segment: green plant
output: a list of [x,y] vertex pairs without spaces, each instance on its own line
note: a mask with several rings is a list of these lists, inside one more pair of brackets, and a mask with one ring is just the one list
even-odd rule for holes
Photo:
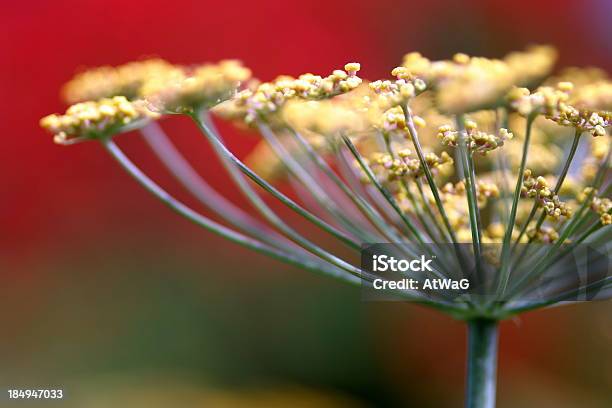
[[[539,46],[495,60],[458,54],[448,61],[431,61],[414,52],[405,56],[403,64],[392,71],[393,79],[366,83],[357,75],[361,65],[352,63],[326,77],[306,74],[296,78],[284,76],[262,84],[251,79],[250,71],[235,60],[186,69],[157,59],[88,71],[74,78],[64,89],[68,102],[78,102],[63,115],[49,115],[40,124],[55,134],[56,142],[66,144],[95,139],[147,190],[183,217],[232,241],[282,261],[354,284],[370,287],[378,276],[355,260],[365,244],[381,243],[410,244],[399,249],[403,256],[432,255],[439,262],[430,275],[448,279],[456,269],[487,290],[483,293],[466,293],[452,298],[445,292],[427,293],[418,289],[395,289],[394,295],[436,309],[468,322],[468,349],[467,407],[494,407],[498,332],[499,321],[522,312],[574,300],[579,292],[605,297],[612,281],[606,272],[585,284],[573,282],[559,264],[583,243],[608,251],[612,206],[607,173],[611,150],[608,129],[612,124],[612,82],[600,71],[573,69],[547,80],[557,55],[551,47]],[[253,212],[236,206],[204,180],[174,146],[157,120],[168,114],[188,115],[217,155],[234,182],[252,206]],[[113,135],[138,128],[156,155],[183,186],[223,220],[223,224],[206,217],[171,196],[133,164],[114,141]],[[211,120],[211,114],[255,128],[264,140],[244,162],[230,151]],[[325,248],[288,224],[262,197],[264,191],[347,248],[352,255],[342,257],[335,248]],[[274,185],[275,178],[288,180],[300,197],[294,200]],[[542,278],[552,272],[554,279],[542,295]]]

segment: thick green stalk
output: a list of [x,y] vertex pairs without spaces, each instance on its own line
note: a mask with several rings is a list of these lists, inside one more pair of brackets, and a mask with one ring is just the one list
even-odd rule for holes
[[494,408],[496,396],[496,378],[498,346],[498,322],[494,320],[484,319],[475,319],[467,322],[468,326],[468,344],[467,367],[466,393],[465,408]]

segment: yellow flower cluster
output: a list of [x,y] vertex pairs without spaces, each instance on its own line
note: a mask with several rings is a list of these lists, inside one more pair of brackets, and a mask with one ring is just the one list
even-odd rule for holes
[[[469,212],[466,196],[467,194],[465,180],[454,183],[447,182],[440,190],[441,199],[445,206],[450,223],[456,231],[459,242],[470,243],[472,239],[468,218]],[[478,206],[482,211],[487,205],[490,198],[495,198],[499,197],[499,190],[495,184],[485,180],[479,180],[476,185],[477,199]],[[499,234],[500,231],[496,231],[496,224],[491,224],[483,236],[483,240],[489,243],[498,242],[503,235],[503,231]],[[434,205],[433,200],[430,200],[430,205]],[[497,236],[493,233],[498,232]]]
[[606,138],[595,138],[591,140],[591,144],[590,148],[592,157],[598,161],[603,160],[608,153],[610,147],[611,141]]
[[[547,80],[557,56],[553,48],[537,46],[496,59],[457,54],[448,60],[432,61],[417,53],[407,54],[389,77],[369,82],[359,78],[360,64],[351,62],[327,75],[280,76],[264,84],[252,78],[251,70],[235,59],[211,64],[178,67],[158,58],[113,67],[105,66],[76,75],[64,88],[65,99],[75,103],[61,115],[50,115],[40,120],[41,126],[54,134],[56,143],[67,144],[94,139],[101,141],[123,166],[159,198],[196,223],[264,253],[325,272],[363,276],[358,266],[322,249],[261,206],[233,170],[243,173],[266,191],[319,228],[352,247],[374,239],[444,243],[472,243],[473,252],[500,268],[498,290],[507,287],[510,301],[519,296],[523,280],[514,285],[507,278],[528,252],[516,251],[515,244],[576,242],[612,222],[612,198],[607,187],[612,120],[612,81],[602,70],[573,68]],[[218,144],[215,149],[231,166],[227,168],[237,185],[254,203],[263,217],[234,217],[236,210],[217,205],[218,198],[199,194],[207,186],[191,186],[189,170],[175,171],[183,160],[155,149],[155,153],[191,192],[218,215],[226,230],[185,207],[157,188],[124,157],[109,137],[143,126],[165,114],[186,114],[211,143],[222,137],[214,126],[207,126],[208,112],[260,131],[261,139],[246,157],[238,158]],[[505,309],[484,304],[465,309],[466,316],[504,317]],[[152,131],[165,132],[155,125],[141,130],[145,139]],[[296,200],[285,195],[286,186],[298,192]],[[294,254],[286,243],[297,242],[300,251]],[[284,180],[291,184],[275,187],[268,182]],[[269,227],[281,235],[260,234]],[[546,273],[544,262],[532,273]],[[581,209],[573,216],[571,207],[577,202]],[[604,137],[584,138],[583,133]],[[560,247],[551,246],[548,256]],[[450,148],[460,148],[455,157]]]
[[[482,208],[486,206],[490,198],[498,198],[500,193],[496,184],[483,180],[478,180],[476,184],[476,193],[478,206]],[[441,189],[443,199],[447,201],[451,201],[451,196],[456,197],[462,197],[467,209],[467,202],[465,202],[465,198],[466,190],[465,181],[462,180],[454,184],[452,183],[446,183]]]
[[484,155],[504,145],[505,141],[513,138],[513,134],[504,128],[501,128],[497,134],[492,134],[478,130],[476,122],[471,120],[466,120],[464,124],[465,126],[465,131],[457,131],[447,124],[438,128],[438,137],[444,145],[455,147],[458,145],[460,137],[466,137],[466,141],[468,149],[471,153],[477,153]]
[[567,103],[570,97],[570,92],[573,88],[573,84],[569,82],[559,82],[556,87],[544,86],[538,88],[534,93],[526,88],[514,88],[508,93],[507,97],[510,107],[517,111],[521,115],[525,117],[538,114],[543,114],[548,117],[558,116],[560,112],[565,111],[568,107]]
[[547,86],[538,88],[534,93],[525,88],[514,88],[508,95],[509,104],[520,114],[526,117],[538,114],[542,114],[547,118],[562,126],[572,127],[580,131],[589,133],[595,136],[602,136],[606,134],[605,128],[612,126],[612,112],[603,110],[597,111],[586,109],[578,109],[569,102],[573,100],[582,106],[591,106],[602,101],[596,101],[597,96],[603,99],[612,95],[607,95],[605,89],[601,93],[595,90],[596,88],[587,87],[586,93],[583,87],[579,98],[572,98],[570,94],[575,86],[570,82],[559,82],[555,88]]
[[510,68],[513,73],[514,77],[513,81],[514,85],[521,87],[531,87],[540,84],[543,79],[551,72],[558,57],[556,49],[550,46],[542,45],[534,45],[527,48],[526,51],[512,52],[504,57],[504,61]]
[[606,132],[605,128],[612,127],[612,112],[604,111],[595,112],[586,110],[582,110],[580,111],[575,108],[569,106],[564,110],[559,112],[558,115],[549,117],[550,119],[563,126],[572,127],[582,132],[589,132],[593,137],[604,136]]
[[544,177],[540,176],[536,178],[533,177],[531,170],[526,169],[523,175],[523,185],[521,189],[521,196],[526,197],[535,198],[537,203],[542,206],[547,215],[556,221],[561,217],[570,217],[572,212],[569,206],[565,203],[560,201],[559,196],[554,194],[550,189],[547,181]]
[[426,87],[426,83],[422,79],[414,77],[405,67],[397,67],[392,70],[391,74],[397,78],[393,81],[387,80],[378,80],[370,83],[369,86],[378,96],[377,101],[378,107],[382,110],[386,110],[392,107],[405,104],[417,95],[425,91]]
[[396,106],[387,110],[382,114],[381,119],[381,124],[378,126],[384,133],[401,132],[406,135],[407,129],[407,125],[405,113],[401,106]]
[[[388,181],[396,180],[404,177],[417,178],[424,176],[424,170],[419,160],[413,157],[412,152],[407,149],[403,149],[397,152],[397,157],[393,158],[390,154],[385,154],[379,153],[374,155],[372,161],[374,169],[378,170],[380,174],[384,175]],[[438,155],[432,152],[430,152],[424,155],[426,164],[431,170],[435,174],[443,165],[453,165],[453,160],[445,151]]]
[[583,87],[597,82],[609,80],[606,71],[596,67],[568,67],[561,70],[559,74],[551,77],[545,81],[545,85],[553,85],[559,82],[571,82],[578,88]]
[[570,97],[569,104],[580,110],[602,111],[608,111],[612,110],[612,79],[609,78],[606,72],[598,68],[591,67],[583,68],[572,67],[562,71],[560,75],[552,78],[547,82],[553,84],[559,82],[569,82],[573,83],[575,88]]
[[[378,80],[368,84],[369,90],[373,93],[364,98],[363,110],[367,113],[368,119],[374,128],[387,135],[396,134],[405,137],[409,135],[406,119],[406,113],[405,108],[409,102],[419,95],[426,91],[426,84],[422,79],[415,77],[404,67],[397,67],[392,70],[391,74],[397,78],[394,80]],[[421,128],[426,126],[425,119],[416,115],[412,115],[412,119],[415,125]]]
[[612,146],[612,140],[608,137],[590,138],[590,154],[583,162],[581,168],[582,176],[585,182],[592,180],[596,177],[597,172],[600,165],[609,152],[609,150]]
[[591,205],[591,208],[600,215],[600,220],[603,225],[608,225],[612,224],[612,215],[609,213],[612,209],[612,202],[609,198],[605,198],[595,197]]
[[141,101],[131,102],[121,95],[110,98],[104,98],[97,101],[78,103],[69,107],[64,115],[51,114],[41,119],[40,126],[54,134],[54,141],[59,144],[71,144],[82,140],[102,138],[138,127],[158,115],[148,110]]
[[591,110],[597,110],[612,111],[612,81],[608,80],[602,80],[579,87],[577,87],[570,100],[570,104],[578,109]]
[[600,216],[600,221],[602,225],[612,225],[612,214],[609,213],[612,211],[612,199],[604,197],[603,198],[596,195],[596,190],[592,187],[586,187],[579,196],[578,198],[580,202],[584,202],[590,196],[590,208]]
[[412,76],[422,79],[432,88],[436,91],[436,100],[440,111],[448,113],[463,113],[497,106],[502,101],[504,96],[512,86],[527,86],[537,82],[547,75],[552,68],[556,59],[556,52],[551,47],[541,46],[531,48],[524,52],[511,53],[503,60],[474,57],[459,53],[454,56],[453,60],[431,61],[417,53],[410,53],[405,56],[402,64]]
[[282,114],[283,122],[292,128],[299,131],[307,131],[330,137],[342,134],[358,132],[363,131],[368,127],[364,115],[339,100],[307,100],[295,99],[288,102],[282,110]]
[[547,226],[542,226],[538,229],[534,228],[529,228],[527,231],[527,236],[535,242],[545,243],[549,244],[550,243],[554,243],[559,238],[559,234],[553,227]]
[[154,78],[146,82],[141,91],[142,95],[149,103],[152,109],[158,112],[176,113],[189,112],[202,108],[209,108],[233,96],[244,82],[251,78],[251,71],[238,60],[223,60],[216,64],[205,64],[189,70],[181,70],[170,76]]
[[66,84],[63,91],[65,100],[70,103],[107,98],[114,96],[123,96],[130,100],[146,99],[151,109],[161,113],[189,112],[195,109],[210,107],[232,96],[243,83],[251,78],[251,71],[236,60],[223,60],[216,64],[205,64],[193,67],[175,66],[159,58],[134,62],[115,67],[105,66],[89,70],[79,74]]
[[297,79],[289,76],[281,76],[271,82],[262,83],[253,90],[249,89],[240,92],[223,106],[216,111],[219,115],[232,118],[242,118],[247,124],[251,124],[258,120],[267,120],[270,115],[277,113],[288,100],[294,99],[317,100],[329,98],[352,90],[358,87],[362,81],[356,74],[360,69],[359,63],[349,63],[344,66],[345,70],[334,70],[332,74],[326,77],[308,73],[300,75]]
[[78,74],[64,86],[62,94],[65,100],[71,104],[84,101],[93,100],[115,96],[124,96],[129,100],[141,97],[141,88],[148,80],[171,77],[181,70],[163,59],[150,59],[129,63],[115,67],[109,66],[104,66],[88,70]]

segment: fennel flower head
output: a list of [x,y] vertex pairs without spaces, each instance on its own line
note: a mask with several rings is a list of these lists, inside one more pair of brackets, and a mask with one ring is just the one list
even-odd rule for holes
[[[55,135],[55,142],[66,144],[96,139],[150,192],[186,218],[237,243],[280,260],[373,290],[382,279],[365,259],[364,251],[379,244],[394,245],[389,251],[401,258],[431,257],[437,266],[406,278],[466,279],[477,289],[454,293],[402,287],[391,290],[394,296],[429,306],[466,320],[478,317],[499,320],[524,311],[571,301],[584,286],[559,268],[565,258],[586,244],[606,252],[610,236],[611,212],[609,167],[612,96],[612,79],[596,68],[569,68],[552,75],[558,52],[550,46],[536,46],[496,59],[458,54],[447,60],[432,61],[418,52],[407,53],[388,78],[367,80],[360,77],[361,64],[351,62],[326,74],[281,75],[269,82],[258,81],[238,59],[183,67],[157,58],[78,73],[64,88],[65,101],[72,104],[63,115],[49,115],[41,120],[41,126]],[[212,186],[214,180],[201,179],[164,132],[159,120],[169,114],[184,114],[192,120],[251,206],[247,208],[231,202]],[[206,217],[167,193],[126,157],[112,136],[137,129],[170,172],[221,221]],[[257,132],[262,140],[245,159],[235,156],[217,130],[212,119],[230,121]],[[273,198],[351,251],[351,256],[295,227],[295,222],[275,212],[264,195]],[[602,299],[610,294],[610,278],[604,274],[587,288]],[[555,283],[542,289],[543,278],[556,275]]]

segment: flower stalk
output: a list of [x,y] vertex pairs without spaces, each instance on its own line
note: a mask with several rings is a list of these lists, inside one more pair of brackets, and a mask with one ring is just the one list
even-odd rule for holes
[[444,222],[452,242],[458,242],[457,238],[448,218],[446,211],[440,197],[439,191],[429,167],[426,162],[424,152],[419,140],[418,133],[415,126],[410,108],[407,105],[404,109],[407,127],[418,157],[424,172],[428,184],[430,188],[438,210]]
[[[572,162],[576,153],[582,132],[578,128],[574,135],[568,156],[566,159],[558,177],[553,192],[556,196],[559,192],[567,175]],[[533,207],[525,223],[516,240],[515,245],[519,243],[522,237],[526,231],[538,208],[537,203],[534,202]],[[544,211],[536,223],[535,229],[536,233],[540,228],[544,222],[546,215]],[[530,242],[533,241],[533,235],[530,239]]]
[[[219,235],[233,242],[269,256],[309,270],[330,274],[331,270],[323,264],[317,260],[313,261],[275,248],[256,239],[245,236],[226,227],[197,213],[170,195],[146,175],[133,163],[127,157],[111,139],[102,139],[101,142],[104,147],[120,165],[126,171],[142,186],[173,210],[195,224]],[[332,275],[348,282],[359,283],[359,279],[342,271],[335,271]]]
[[187,161],[173,144],[158,123],[154,122],[140,129],[145,141],[160,160],[183,186],[206,207],[220,215],[223,219],[252,236],[257,236],[268,243],[283,246],[286,251],[292,246],[287,246],[288,241],[282,237],[263,223],[253,217],[230,201],[206,182]]
[[507,287],[510,274],[510,246],[512,237],[512,233],[515,225],[517,211],[523,179],[523,175],[525,171],[531,136],[532,126],[536,116],[532,114],[528,116],[526,123],[525,140],[524,139],[520,165],[518,171],[511,209],[502,243],[501,262],[501,268],[498,287],[498,294],[502,295]]
[[498,350],[499,324],[496,320],[478,319],[467,321],[468,341],[467,372],[465,406],[467,408],[495,408]]
[[468,209],[470,224],[470,229],[476,268],[476,277],[480,284],[484,279],[482,268],[482,257],[481,242],[482,238],[480,218],[480,214],[477,203],[476,180],[472,153],[468,147],[468,139],[463,116],[457,117],[458,127],[460,131],[459,152],[460,164],[463,170],[462,174],[464,175],[466,182],[466,193],[468,205]]

